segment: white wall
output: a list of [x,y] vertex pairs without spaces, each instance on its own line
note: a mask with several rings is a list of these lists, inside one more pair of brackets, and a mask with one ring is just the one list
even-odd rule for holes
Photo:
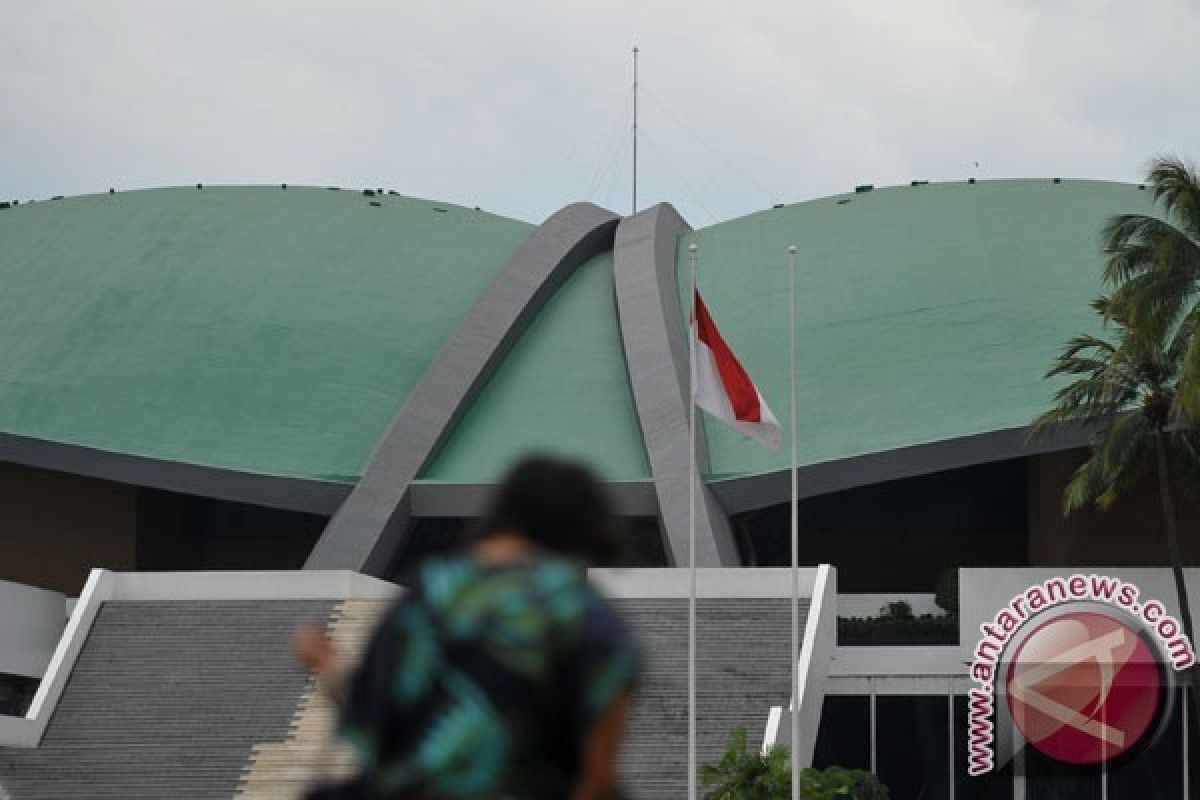
[[[968,662],[980,638],[980,624],[992,621],[1000,610],[1008,605],[1012,598],[1031,586],[1054,577],[1069,578],[1073,574],[1109,576],[1136,585],[1140,590],[1139,601],[1143,603],[1152,598],[1161,601],[1171,615],[1178,617],[1178,605],[1173,577],[1170,568],[1077,566],[1042,568],[963,568],[959,570],[960,618],[960,640],[961,658]],[[1193,619],[1200,619],[1200,569],[1188,568],[1185,573]]]
[[67,619],[64,594],[6,581],[0,581],[0,672],[37,678],[41,678],[59,640]]

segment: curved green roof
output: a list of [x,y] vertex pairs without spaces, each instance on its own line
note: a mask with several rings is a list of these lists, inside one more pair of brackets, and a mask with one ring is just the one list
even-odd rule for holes
[[[528,224],[455,206],[397,196],[310,188],[208,187],[138,191],[38,203],[0,211],[0,432],[258,474],[354,481],[410,389],[471,306],[533,231]],[[683,236],[678,252],[681,282],[686,283],[686,244],[699,245],[701,290],[727,339],[787,426],[787,245],[799,246],[800,447],[803,463],[811,464],[1026,425],[1046,405],[1052,388],[1040,377],[1065,338],[1095,325],[1087,302],[1100,291],[1099,229],[1111,213],[1150,210],[1150,194],[1130,185],[1083,181],[1020,180],[891,188],[814,200],[737,219]],[[625,369],[613,292],[611,254],[583,265],[535,317],[421,477],[426,482],[477,483],[494,480],[510,458],[536,447],[589,459],[610,480],[646,481],[649,474]],[[707,425],[713,477],[760,474],[786,468],[787,448],[773,454],[712,422]]]
[[359,475],[381,433],[444,340],[533,229],[524,223],[469,209],[394,195],[366,197],[360,191],[289,187],[205,187],[125,192],[36,203],[0,212],[0,431],[120,452],[265,474],[352,480]]
[[608,480],[648,480],[650,475],[625,368],[613,290],[613,257],[609,253],[593,258],[578,268],[534,319],[458,425],[449,440],[421,477],[428,481],[481,483],[499,480],[512,461],[531,450],[544,450],[586,460]]
[[[788,424],[788,244],[798,246],[798,438],[802,464],[813,464],[1026,425],[1049,404],[1052,387],[1041,377],[1067,337],[1097,326],[1088,302],[1101,291],[1100,228],[1112,213],[1151,211],[1150,193],[1128,184],[1043,179],[921,185],[834,196],[759,213],[685,235],[678,249],[680,285],[687,284],[687,244],[698,244],[699,287],[723,333],[786,428]],[[769,452],[711,420],[706,426],[715,476],[755,474],[788,468],[788,447]]]

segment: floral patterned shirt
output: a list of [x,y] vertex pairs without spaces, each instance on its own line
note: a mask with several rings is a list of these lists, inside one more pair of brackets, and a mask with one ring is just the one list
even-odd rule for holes
[[565,797],[579,774],[584,743],[591,726],[636,679],[640,654],[633,636],[606,600],[588,583],[585,570],[576,563],[555,557],[539,556],[525,561],[486,566],[469,558],[433,559],[422,568],[416,583],[382,620],[352,681],[339,729],[357,752],[362,764],[361,784],[370,797],[493,798],[536,800]]

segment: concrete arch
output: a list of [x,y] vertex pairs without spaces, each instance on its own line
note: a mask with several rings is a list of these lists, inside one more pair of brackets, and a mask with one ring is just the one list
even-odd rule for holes
[[710,487],[702,480],[707,457],[702,435],[697,443],[697,460],[690,460],[688,434],[689,366],[676,267],[676,241],[690,228],[670,204],[660,204],[623,220],[617,229],[614,251],[614,276],[618,315],[628,373],[658,502],[665,549],[672,564],[687,565],[689,529],[689,478],[694,474],[699,493],[696,506],[696,563],[700,566],[735,566],[741,562],[728,518]]
[[567,276],[593,255],[610,249],[618,220],[617,215],[589,203],[576,203],[559,210],[540,225],[479,299],[450,339],[443,345],[390,424],[356,486],[329,523],[305,565],[312,569],[349,569],[378,575],[398,550],[412,514],[412,484],[526,327]]

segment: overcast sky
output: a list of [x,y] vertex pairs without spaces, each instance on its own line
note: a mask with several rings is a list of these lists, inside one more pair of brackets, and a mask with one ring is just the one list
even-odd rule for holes
[[859,183],[1039,176],[1137,180],[1147,159],[1162,152],[1200,157],[1200,0],[917,0],[866,2],[533,2],[518,0],[399,2],[227,0],[0,0],[0,199],[26,199],[128,188],[197,183],[279,183],[379,187],[538,221],[567,202],[586,198],[624,213],[630,206],[631,47],[641,46],[640,206],[668,199],[697,227],[770,206],[844,191]]

